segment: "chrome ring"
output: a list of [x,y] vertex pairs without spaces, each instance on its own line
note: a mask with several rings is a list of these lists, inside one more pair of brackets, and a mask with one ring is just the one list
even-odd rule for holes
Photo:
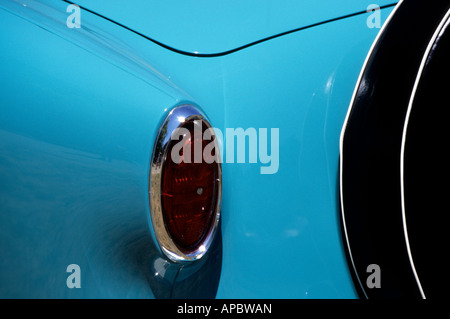
[[[181,251],[171,237],[165,225],[162,209],[161,190],[162,169],[168,155],[168,149],[172,135],[176,129],[182,125],[185,121],[194,120],[201,120],[206,125],[208,129],[212,128],[205,115],[195,107],[191,105],[181,105],[174,108],[167,116],[160,128],[153,148],[149,178],[149,196],[151,220],[156,239],[161,250],[170,260],[177,262],[192,261],[197,260],[204,256],[211,244],[217,231],[220,217],[222,182],[222,173],[219,152],[216,152],[216,156],[218,168],[218,195],[216,207],[214,213],[213,225],[209,230],[202,242],[197,249],[189,253],[185,253]],[[215,150],[219,150],[218,144]]]

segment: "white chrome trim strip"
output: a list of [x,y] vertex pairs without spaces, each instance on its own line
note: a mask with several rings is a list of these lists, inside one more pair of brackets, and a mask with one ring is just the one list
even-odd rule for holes
[[352,264],[352,266],[355,271],[356,276],[363,292],[366,298],[368,298],[363,285],[360,279],[356,270],[352,255],[345,222],[344,206],[343,201],[343,186],[342,182],[343,178],[343,143],[345,132],[350,114],[357,95],[362,78],[368,63],[377,44],[382,35],[395,13],[402,4],[404,0],[400,0],[394,8],[386,20],[376,37],[367,55],[360,73],[353,94],[346,116],[344,122],[340,137],[340,174],[339,172],[340,180],[340,192],[341,212],[346,241],[348,250]]
[[409,122],[410,115],[416,93],[425,65],[430,53],[433,46],[438,36],[446,24],[450,23],[449,16],[450,18],[450,10],[448,10],[446,14],[440,23],[432,37],[423,56],[421,63],[414,85],[409,102],[404,124],[403,131],[401,149],[400,163],[401,195],[402,216],[405,240],[406,240],[408,255],[413,272],[418,286],[423,299],[427,299],[421,285],[419,278],[416,271],[409,242],[409,238],[407,229],[406,216],[405,200],[404,183],[404,157],[406,141],[407,130]]

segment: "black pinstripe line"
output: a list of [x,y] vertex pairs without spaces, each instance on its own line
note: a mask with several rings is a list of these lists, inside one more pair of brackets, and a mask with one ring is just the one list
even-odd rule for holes
[[[138,35],[162,47],[177,53],[189,56],[196,57],[215,57],[224,56],[272,39],[303,30],[322,25],[328,23],[348,18],[367,13],[367,10],[361,11],[354,13],[331,19],[309,25],[288,31],[284,32],[271,36],[243,45],[233,49],[217,53],[193,53],[177,49],[158,41],[151,38],[122,24],[102,15],[68,0],[61,0],[69,4],[73,4],[78,6],[82,9],[104,19],[109,21]],[[380,9],[383,9],[395,6],[397,3],[385,5],[380,7]]]

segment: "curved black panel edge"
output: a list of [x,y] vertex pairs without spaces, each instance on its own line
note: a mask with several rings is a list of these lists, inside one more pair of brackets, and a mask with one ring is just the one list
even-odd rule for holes
[[415,93],[406,130],[404,154],[404,191],[405,213],[411,251],[417,273],[427,298],[433,299],[445,297],[444,292],[448,286],[449,280],[446,273],[447,229],[447,224],[442,220],[449,208],[446,200],[450,191],[443,172],[448,171],[449,164],[446,152],[446,147],[449,143],[448,118],[442,113],[449,105],[450,47],[450,18],[448,18],[438,37],[433,43]]
[[[449,7],[449,1],[435,1],[432,6],[422,1],[410,0],[401,3],[374,48],[365,69],[346,125],[343,137],[341,160],[343,218],[345,223],[345,235],[344,242],[350,243],[347,251],[354,278],[360,278],[355,282],[361,297],[376,298],[422,298],[409,258],[406,240],[404,235],[401,202],[400,167],[400,155],[404,122],[411,93],[423,55],[434,32]],[[366,281],[370,274],[368,267],[374,263],[380,267],[380,287],[370,287]]]

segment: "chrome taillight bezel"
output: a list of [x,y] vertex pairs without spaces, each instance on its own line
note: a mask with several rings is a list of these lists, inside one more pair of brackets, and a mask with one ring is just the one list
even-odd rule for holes
[[[149,182],[149,199],[151,220],[156,240],[162,252],[172,261],[177,262],[195,261],[203,257],[208,250],[217,232],[221,213],[222,177],[222,170],[220,161],[219,146],[216,144],[216,165],[218,165],[218,187],[217,196],[212,225],[208,230],[201,243],[196,249],[188,252],[183,252],[175,243],[165,225],[163,213],[161,193],[162,171],[165,163],[169,155],[168,150],[170,142],[170,138],[176,129],[180,127],[185,121],[200,120],[206,125],[208,129],[214,130],[205,115],[197,107],[187,104],[183,104],[172,109],[166,117],[159,129],[154,146],[150,165]],[[217,137],[213,140],[217,144]]]

